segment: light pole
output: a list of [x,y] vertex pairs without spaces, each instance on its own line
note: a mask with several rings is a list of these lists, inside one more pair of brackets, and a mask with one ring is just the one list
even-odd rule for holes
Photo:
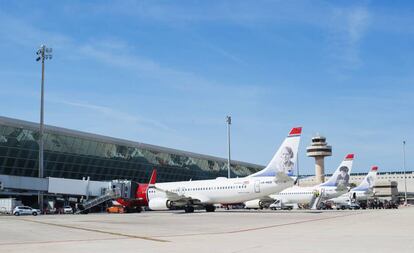
[[231,168],[230,164],[231,160],[230,137],[230,130],[231,120],[231,116],[226,116],[227,127],[228,141],[228,178],[232,177],[231,176]]
[[297,185],[298,187],[300,183],[299,176],[300,176],[299,169],[299,157],[298,159],[299,154],[297,154],[296,160],[297,174]]
[[[44,163],[43,159],[44,145],[43,137],[44,131],[44,65],[45,59],[52,59],[52,48],[48,48],[44,45],[41,45],[39,49],[38,49],[36,53],[37,55],[36,61],[41,61],[42,65],[41,88],[41,95],[40,114],[40,118],[39,141],[39,172],[38,177],[43,179],[44,175]],[[43,206],[43,197],[42,192],[39,191],[38,196],[38,202],[39,208],[42,212]]]
[[404,205],[406,206],[408,202],[407,201],[407,188],[406,171],[406,167],[405,150],[405,146],[406,142],[404,139],[403,144],[403,164],[404,176],[404,180],[405,194],[405,198]]

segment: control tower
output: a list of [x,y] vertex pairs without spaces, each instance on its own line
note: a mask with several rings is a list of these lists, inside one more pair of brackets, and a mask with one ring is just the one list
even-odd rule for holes
[[332,147],[327,145],[326,138],[318,134],[318,135],[312,138],[312,142],[310,146],[307,147],[307,156],[311,157],[315,157],[315,175],[316,183],[318,184],[323,183],[325,179],[324,164],[324,157],[333,155],[332,154]]

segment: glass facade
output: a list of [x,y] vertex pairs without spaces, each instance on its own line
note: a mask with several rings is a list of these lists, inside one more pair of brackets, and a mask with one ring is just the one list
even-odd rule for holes
[[[44,177],[56,177],[80,179],[88,176],[93,180],[132,179],[138,182],[145,182],[149,179],[151,171],[155,167],[158,171],[158,182],[185,180],[209,179],[221,176],[227,176],[227,163],[225,159],[207,156],[134,142],[59,128],[46,126],[44,138]],[[37,124],[8,118],[0,117],[0,174],[38,177],[38,141],[39,133]],[[263,168],[262,166],[235,161],[232,165],[232,176],[246,176]]]

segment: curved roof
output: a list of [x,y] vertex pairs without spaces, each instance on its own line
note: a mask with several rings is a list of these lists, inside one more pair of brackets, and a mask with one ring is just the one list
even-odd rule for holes
[[[227,159],[213,156],[200,154],[196,153],[169,148],[133,141],[118,138],[110,137],[102,135],[73,130],[60,127],[45,125],[45,131],[51,133],[83,138],[102,142],[135,147],[149,150],[157,152],[162,152],[172,154],[185,156],[202,159],[211,160],[227,163]],[[37,130],[40,124],[27,121],[16,119],[0,116],[0,125],[8,125],[8,126],[25,128],[33,130]],[[264,168],[264,166],[240,161],[232,160],[231,163],[237,165],[254,168],[258,170]]]

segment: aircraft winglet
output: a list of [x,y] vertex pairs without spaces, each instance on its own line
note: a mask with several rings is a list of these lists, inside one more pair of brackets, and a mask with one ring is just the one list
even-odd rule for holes
[[289,134],[289,136],[293,136],[300,135],[302,130],[302,127],[296,127],[292,128]]

